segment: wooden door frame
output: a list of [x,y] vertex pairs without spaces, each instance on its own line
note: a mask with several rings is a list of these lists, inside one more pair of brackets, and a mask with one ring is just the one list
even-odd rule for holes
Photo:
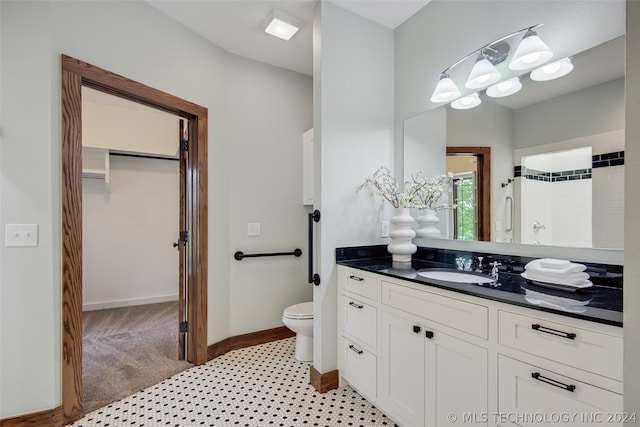
[[189,247],[186,271],[188,284],[189,328],[189,360],[197,365],[207,362],[207,276],[208,245],[207,202],[207,129],[208,109],[68,56],[61,55],[61,202],[62,322],[62,405],[65,425],[83,417],[82,400],[82,175],[82,130],[81,87],[85,86],[171,113],[188,119],[190,143],[186,177],[193,194],[186,220],[190,226]]
[[482,209],[478,210],[480,214],[478,220],[478,240],[491,242],[491,147],[469,146],[470,147],[454,146],[446,146],[446,155],[465,155],[477,157],[478,177],[482,184],[479,188],[479,199]]

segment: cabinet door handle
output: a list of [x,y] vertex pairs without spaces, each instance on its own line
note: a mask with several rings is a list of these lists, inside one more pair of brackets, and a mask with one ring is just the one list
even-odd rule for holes
[[413,328],[413,332],[416,333],[420,333],[421,329],[421,327],[417,325],[414,325]]
[[354,275],[350,275],[349,278],[353,280],[361,282],[365,280],[361,277],[356,276]]
[[565,384],[559,381],[546,377],[542,376],[541,374],[537,372],[533,372],[531,375],[534,379],[566,390],[571,392],[575,392],[574,391],[576,387],[575,385]]
[[363,353],[363,350],[358,349],[353,345],[349,345],[349,349],[350,349],[360,355],[361,354]]
[[434,332],[432,331],[425,331],[425,334],[426,338],[431,339],[434,337]]
[[577,337],[576,333],[574,333],[566,332],[546,327],[542,326],[538,324],[532,324],[531,327],[532,329],[545,333],[558,336],[572,340],[573,340]]
[[349,305],[358,309],[363,309],[363,305],[360,305],[352,301],[348,303],[350,304]]

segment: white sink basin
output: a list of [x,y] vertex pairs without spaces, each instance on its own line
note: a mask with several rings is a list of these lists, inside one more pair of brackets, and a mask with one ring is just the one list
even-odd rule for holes
[[472,283],[481,284],[492,283],[496,281],[494,278],[484,275],[476,273],[460,271],[438,270],[426,270],[422,271],[418,271],[417,274],[425,278],[458,283]]

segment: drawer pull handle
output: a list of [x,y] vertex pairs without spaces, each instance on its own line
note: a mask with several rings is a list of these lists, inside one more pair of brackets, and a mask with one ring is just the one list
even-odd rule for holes
[[574,391],[576,387],[575,385],[565,384],[547,377],[542,376],[541,374],[537,372],[533,372],[531,375],[534,379],[566,390],[571,392],[575,392]]
[[426,338],[431,339],[434,337],[434,332],[432,331],[425,331],[425,334]]
[[364,278],[353,275],[350,275],[349,278],[356,281],[360,282],[364,281]]
[[576,338],[576,333],[571,333],[558,330],[542,326],[538,324],[532,324],[531,327],[533,329],[542,332],[558,336],[572,340]]
[[413,332],[416,333],[420,333],[421,329],[421,327],[417,325],[414,325],[413,328]]
[[350,304],[349,305],[358,309],[363,309],[363,305],[358,304],[352,301],[348,303]]
[[360,355],[361,354],[363,353],[363,350],[358,349],[353,345],[349,345],[349,349],[350,349]]

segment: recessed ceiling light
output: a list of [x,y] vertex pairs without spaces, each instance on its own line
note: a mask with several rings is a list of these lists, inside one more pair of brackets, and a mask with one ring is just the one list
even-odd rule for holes
[[268,16],[265,22],[265,26],[264,31],[269,34],[284,40],[290,40],[304,24],[303,22],[284,13],[274,9]]

